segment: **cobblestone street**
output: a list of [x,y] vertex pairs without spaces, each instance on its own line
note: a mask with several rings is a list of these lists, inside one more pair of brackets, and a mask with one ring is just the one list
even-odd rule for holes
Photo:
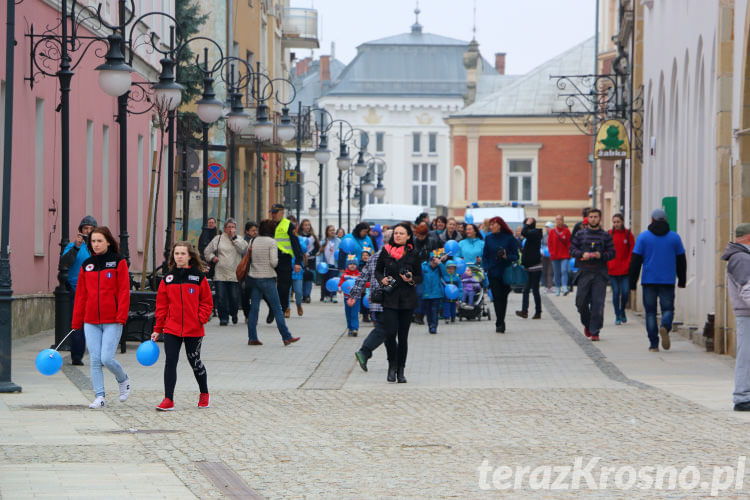
[[[642,319],[634,315],[626,325],[613,326],[609,303],[601,342],[592,345],[578,330],[572,297],[545,296],[543,320],[521,320],[512,313],[520,305],[520,294],[510,295],[507,335],[495,334],[493,322],[440,323],[438,335],[428,335],[426,326],[412,325],[406,374],[409,384],[386,384],[385,349],[376,351],[365,374],[352,357],[368,329],[363,325],[359,339],[345,336],[343,305],[306,304],[304,318],[291,317],[290,330],[302,340],[285,348],[276,330],[264,324],[258,328],[263,347],[247,347],[245,324],[220,328],[215,318],[209,326],[202,356],[208,371],[212,408],[197,410],[197,387],[183,356],[180,362],[174,412],[159,413],[153,409],[163,396],[163,356],[154,367],[141,367],[135,360],[136,343],[117,356],[131,377],[134,392],[126,403],[117,402],[114,378],[105,374],[109,407],[101,412],[86,409],[91,393],[87,367],[71,367],[67,359],[62,372],[48,379],[36,373],[33,362],[36,352],[49,345],[50,335],[33,337],[14,343],[14,381],[24,387],[21,394],[0,395],[0,497],[5,498],[404,498],[576,498],[701,498],[709,496],[715,467],[732,467],[732,473],[745,474],[738,461],[750,448],[750,415],[731,412],[732,359],[705,353],[677,335],[669,352],[648,353]],[[628,490],[616,487],[614,471],[608,479],[600,470],[625,466],[641,467],[695,467],[701,478],[690,489],[641,489],[641,481]],[[562,482],[570,489],[538,489],[540,476],[528,477],[537,466],[574,467],[577,459],[592,466],[593,483],[581,476],[579,490],[571,475]],[[719,497],[748,498],[748,480],[724,477]],[[507,465],[515,474],[506,485],[494,472]],[[517,481],[519,489],[499,490]],[[629,473],[617,483],[628,485]],[[690,484],[693,473],[679,483]]]

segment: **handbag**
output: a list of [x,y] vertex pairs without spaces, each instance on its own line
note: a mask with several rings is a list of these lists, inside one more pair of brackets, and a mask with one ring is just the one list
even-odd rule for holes
[[371,289],[370,293],[369,302],[376,304],[382,304],[384,300],[384,296],[385,294],[382,288],[378,287],[377,289]]
[[250,244],[245,254],[236,269],[236,277],[238,282],[242,282],[247,275],[250,263],[252,259],[252,245],[253,239]]
[[504,284],[513,287],[520,287],[525,285],[527,276],[526,275],[526,270],[516,262],[513,262],[510,266],[506,267],[503,273],[503,280]]

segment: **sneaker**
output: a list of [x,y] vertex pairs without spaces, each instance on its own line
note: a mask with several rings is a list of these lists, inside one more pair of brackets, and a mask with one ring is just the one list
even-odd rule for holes
[[567,296],[570,292],[571,291],[567,288],[569,287],[563,287],[563,296]]
[[437,332],[436,328],[430,328],[429,331],[430,334],[436,334]]
[[659,329],[659,335],[661,336],[662,346],[664,350],[669,350],[671,346],[670,337],[669,338],[669,333],[665,327],[661,326]]
[[336,296],[335,298],[334,296],[331,300],[332,303],[338,303]]
[[594,335],[592,334],[590,338],[591,341],[599,341],[599,335]]
[[309,303],[307,304],[311,303],[311,299],[308,295],[308,297],[303,297],[303,303]]
[[591,333],[587,327],[584,328],[584,333],[586,337],[590,338],[592,336]]
[[650,347],[649,350],[649,352],[659,352],[659,348],[657,347]]
[[528,314],[526,311],[518,310],[514,312],[516,313],[515,314],[520,317],[525,319],[528,318]]
[[615,325],[619,325],[621,324],[621,320],[618,316],[615,321]]
[[734,405],[734,411],[750,411],[750,402],[741,402],[743,403],[738,403]]
[[89,406],[90,409],[94,409],[105,408],[106,406],[105,396],[97,396],[95,399]]
[[350,333],[351,331],[351,336],[356,337],[358,336],[358,330],[351,330]]
[[206,408],[210,407],[210,398],[209,393],[201,393],[199,397],[198,405],[198,408]]
[[130,394],[131,390],[130,381],[127,377],[126,380],[119,384],[119,399],[122,403],[127,400]]
[[367,364],[367,359],[364,354],[360,351],[356,351],[355,353],[355,357],[361,369],[366,372],[368,371]]
[[168,398],[165,397],[161,403],[156,407],[157,410],[164,411],[172,411],[174,408],[174,404],[172,400]]
[[299,338],[301,337],[292,337],[283,341],[285,346],[287,346],[292,343],[296,342],[301,339]]
[[557,288],[555,294],[556,296],[560,296],[561,292],[561,289],[559,288]]

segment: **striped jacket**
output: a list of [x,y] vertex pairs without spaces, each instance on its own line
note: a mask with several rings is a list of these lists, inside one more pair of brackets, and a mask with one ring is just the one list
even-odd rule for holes
[[[370,293],[380,288],[381,286],[374,277],[375,268],[382,249],[371,256],[367,263],[362,269],[360,274],[355,281],[355,283],[350,292],[349,297],[357,300],[361,298],[365,292],[367,283],[370,282]],[[382,312],[383,310],[382,304],[377,304],[370,301],[369,308],[370,312]]]
[[[570,251],[570,256],[579,260],[579,269],[602,270],[606,274],[608,273],[607,262],[615,257],[615,247],[611,235],[602,229],[594,230],[590,228],[586,228],[576,232],[571,240]],[[599,252],[602,256],[598,259],[580,260],[585,252]]]

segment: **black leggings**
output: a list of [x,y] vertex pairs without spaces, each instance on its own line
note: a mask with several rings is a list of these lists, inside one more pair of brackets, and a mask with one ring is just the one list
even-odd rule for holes
[[408,335],[413,313],[413,309],[395,309],[386,308],[381,312],[377,313],[376,325],[364,341],[361,348],[368,360],[375,349],[384,343],[386,348],[389,365],[394,365],[398,368],[404,368],[408,350]]
[[200,357],[200,353],[203,337],[179,337],[175,335],[165,333],[163,336],[166,362],[165,363],[164,376],[165,396],[173,401],[174,390],[177,378],[177,366],[180,348],[184,341],[187,359],[192,368],[201,393],[208,393],[207,382],[207,375],[205,367],[201,361]]

